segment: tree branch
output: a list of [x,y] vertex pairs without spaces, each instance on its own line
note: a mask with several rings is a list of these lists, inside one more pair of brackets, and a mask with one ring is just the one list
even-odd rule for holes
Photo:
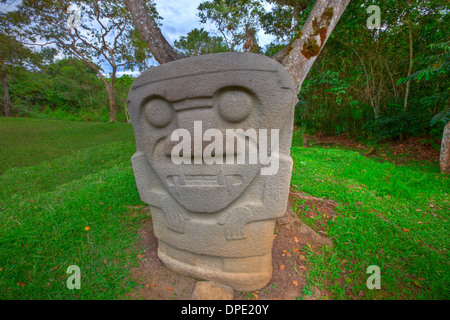
[[342,15],[350,0],[317,0],[301,30],[297,35],[293,42],[274,56],[274,59],[283,64],[289,72],[294,80],[298,91],[300,90],[301,86],[309,71],[338,22]]
[[179,52],[172,47],[161,33],[161,31],[153,18],[149,14],[145,4],[142,0],[124,0],[124,2],[130,12],[135,25],[142,38],[147,44],[154,58],[161,64],[165,63],[186,57],[184,54]]

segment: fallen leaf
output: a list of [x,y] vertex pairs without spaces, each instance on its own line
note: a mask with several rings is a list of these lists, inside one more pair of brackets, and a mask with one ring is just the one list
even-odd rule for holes
[[422,210],[420,209],[416,209],[417,212],[422,212]]
[[144,257],[140,254],[138,254],[137,257],[141,259]]
[[285,265],[281,265],[278,267],[282,270],[286,269],[285,268]]
[[416,222],[419,224],[423,224],[423,222],[421,221]]
[[168,290],[172,291],[173,289],[171,287],[167,287],[167,291]]
[[410,230],[406,228],[404,228],[403,231],[408,233],[409,231],[410,233]]
[[306,259],[307,258],[303,255],[300,255],[299,258],[300,260],[305,261]]
[[26,286],[26,283],[25,283],[21,281],[16,284],[19,285],[23,287]]
[[294,236],[294,239],[296,243],[299,243],[299,241],[297,237],[298,236]]
[[153,287],[157,286],[157,284],[151,284],[152,288]]
[[294,280],[291,282],[296,286],[298,286],[298,282]]

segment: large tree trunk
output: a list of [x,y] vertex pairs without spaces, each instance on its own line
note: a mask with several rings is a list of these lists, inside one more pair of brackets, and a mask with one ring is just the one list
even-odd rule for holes
[[441,145],[440,158],[440,167],[441,173],[446,174],[450,174],[450,122],[448,122],[446,126],[444,128],[443,136]]
[[298,91],[300,90],[301,86],[309,71],[338,22],[350,1],[351,0],[317,0],[309,15],[307,20],[293,42],[273,57],[285,66],[294,80]]
[[6,74],[2,74],[1,76],[3,85],[4,95],[4,109],[5,115],[6,117],[10,117],[10,103],[8,86],[7,81],[7,76]]
[[149,14],[148,10],[145,4],[142,0],[124,0],[124,2],[131,14],[134,23],[142,38],[147,44],[155,59],[161,64],[165,63],[186,57],[186,56],[171,46],[162,34],[157,24]]

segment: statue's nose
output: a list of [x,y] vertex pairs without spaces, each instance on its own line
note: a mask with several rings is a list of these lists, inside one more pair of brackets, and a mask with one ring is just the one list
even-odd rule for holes
[[[203,141],[203,136],[206,130],[208,129],[217,127],[214,110],[209,99],[191,99],[175,104],[177,121],[177,129],[183,129],[189,133],[190,143],[191,147],[189,151],[192,157],[201,157],[205,148],[211,141]],[[181,140],[171,141],[171,135],[167,136],[165,146],[165,154],[170,157],[173,147],[178,144]],[[181,153],[189,150],[182,149]]]

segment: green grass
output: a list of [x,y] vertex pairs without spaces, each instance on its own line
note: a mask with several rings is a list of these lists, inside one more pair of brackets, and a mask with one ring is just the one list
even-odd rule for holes
[[0,151],[0,175],[8,168],[29,166],[37,164],[42,161],[56,159],[64,155],[67,155],[82,149],[99,146],[106,143],[117,142],[132,142],[134,138],[131,126],[123,123],[78,122],[54,120],[45,120],[29,118],[8,118],[0,117]]
[[[131,125],[124,124],[78,123],[59,121],[21,119],[1,120],[0,129],[14,139],[16,150],[11,146],[6,152],[15,154],[10,157],[5,157],[5,149],[1,150],[3,168],[7,168],[0,177],[0,289],[0,299],[117,299],[124,295],[133,285],[133,280],[129,276],[129,268],[137,263],[137,230],[148,217],[140,211],[128,208],[141,204],[135,185],[130,160],[135,148]],[[81,271],[81,290],[69,290],[65,284],[69,276],[66,272],[69,265],[78,265]],[[34,165],[23,167],[20,159],[26,159],[25,163]],[[25,137],[32,137],[32,143]]]
[[[148,217],[135,207],[141,205],[130,162],[135,146],[132,129],[128,124],[89,123],[27,119],[0,119],[0,130],[3,138],[0,153],[0,299],[121,299],[137,285],[130,276],[130,268],[138,262],[137,230]],[[328,290],[334,299],[449,299],[449,271],[448,239],[450,206],[448,193],[450,185],[449,178],[440,174],[436,163],[424,166],[419,163],[398,166],[379,159],[369,159],[354,151],[337,148],[303,148],[298,146],[299,134],[295,132],[292,153],[294,168],[291,185],[312,196],[332,199],[337,202],[336,217],[327,223],[327,235],[333,238],[333,248],[324,247],[316,252],[307,246],[308,277],[309,285],[303,289],[303,295],[309,295],[313,286]],[[378,265],[381,270],[381,290],[369,290],[366,286],[368,265]],[[66,271],[71,264],[81,268],[81,290],[69,290],[65,284],[69,276]],[[315,221],[304,221],[313,227]]]
[[[417,163],[399,166],[389,162],[366,158],[357,152],[335,148],[330,149],[293,147],[291,153],[294,160],[294,171],[291,182],[294,187],[313,196],[331,199],[340,204],[336,209],[337,217],[328,223],[327,236],[333,238],[333,249],[324,248],[319,252],[312,252],[309,247],[309,281],[332,292],[337,299],[449,299],[449,257],[448,246],[450,203],[450,178],[440,174],[438,165],[421,166]],[[366,270],[369,265],[378,265],[381,270],[381,290],[368,290],[366,284],[367,277]]]

